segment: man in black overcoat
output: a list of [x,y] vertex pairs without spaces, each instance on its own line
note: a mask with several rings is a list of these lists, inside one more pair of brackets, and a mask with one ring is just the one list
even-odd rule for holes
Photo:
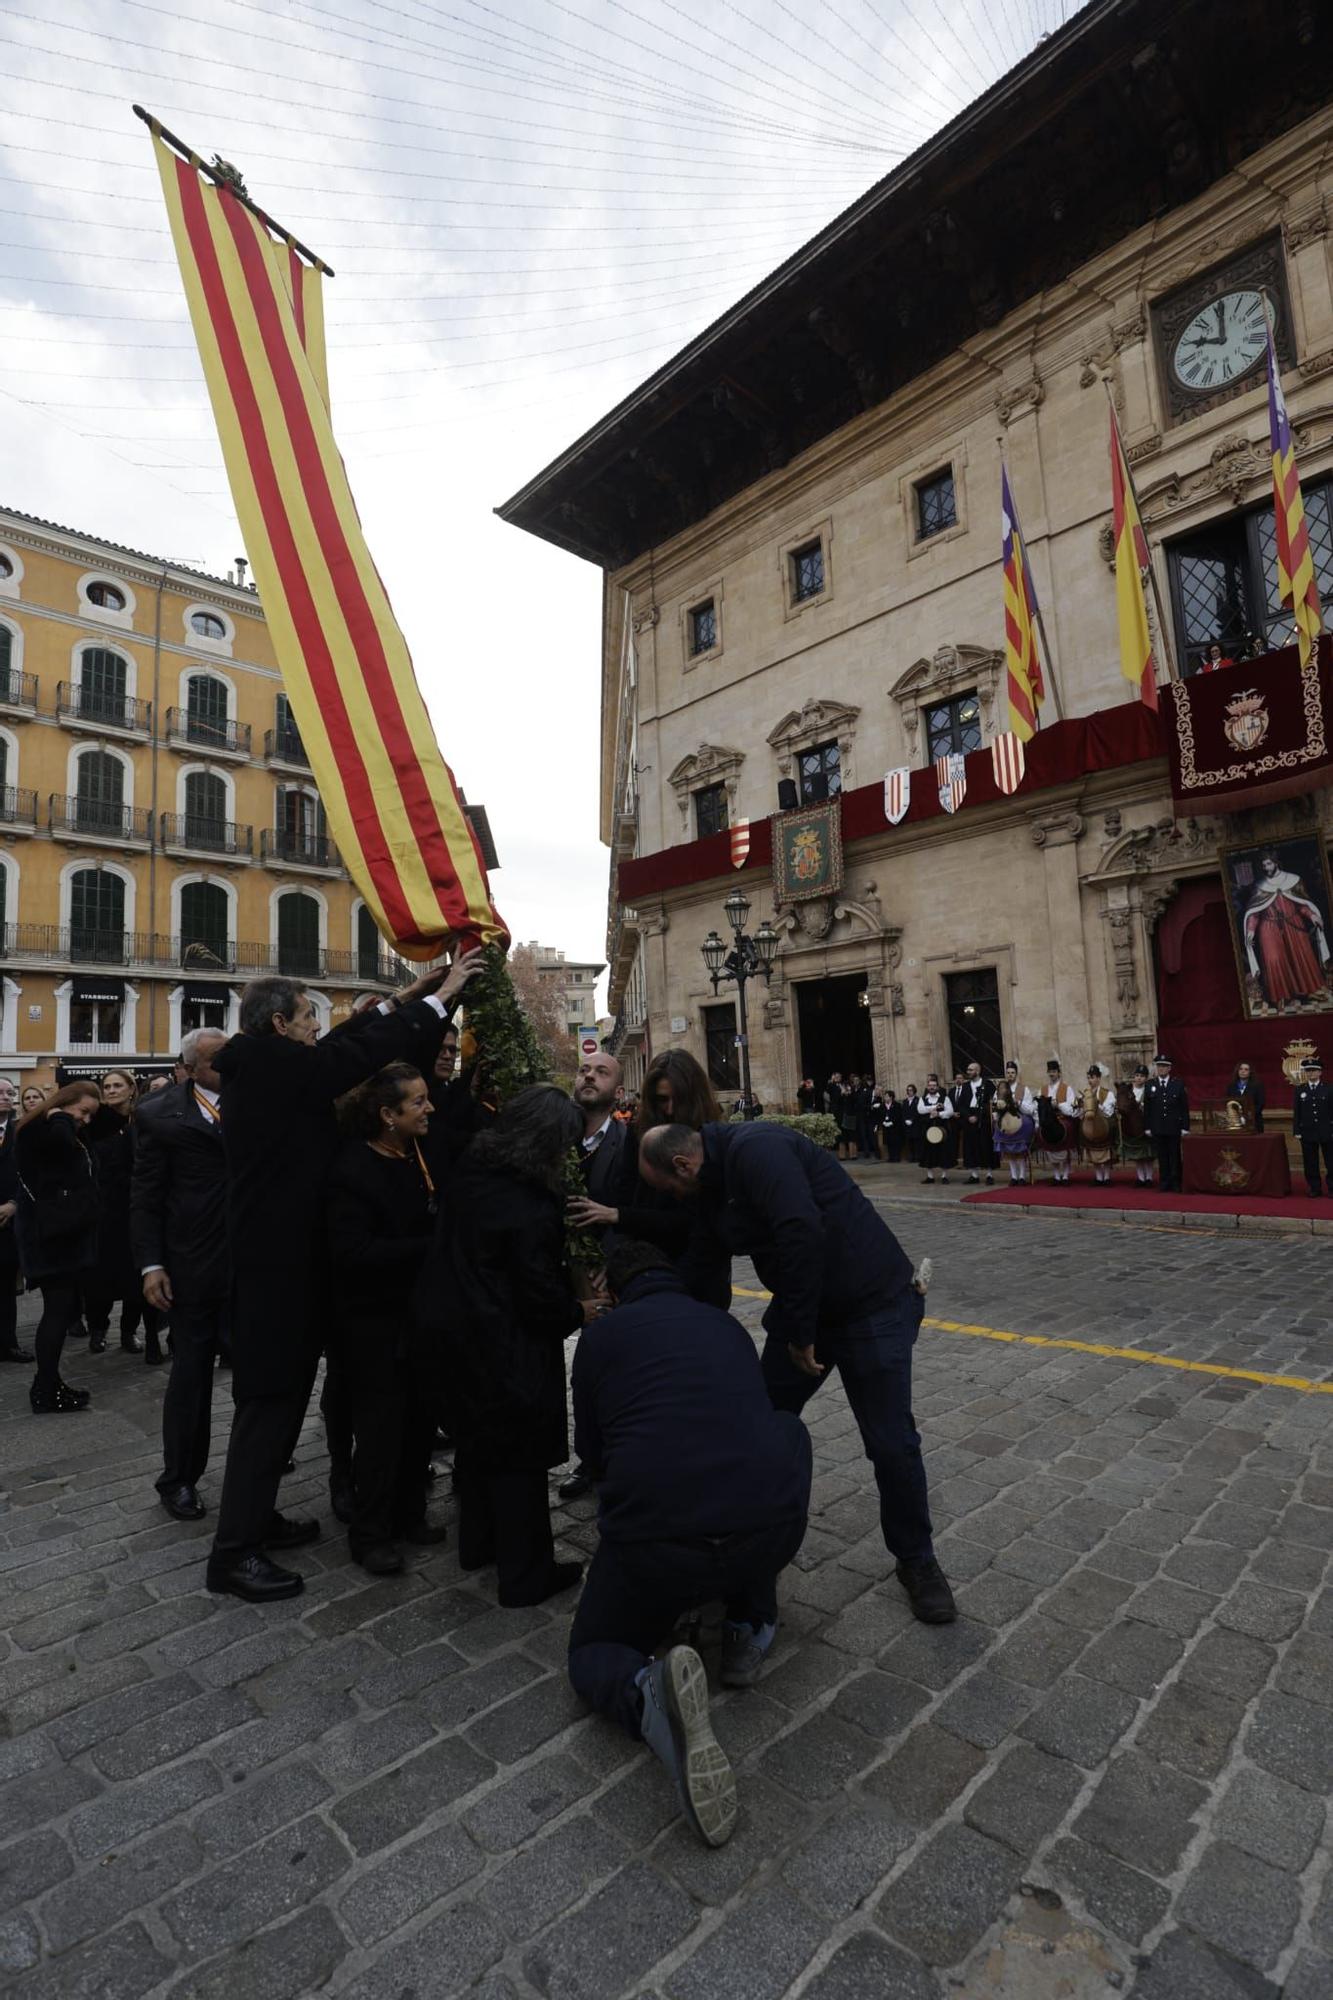
[[480,953],[469,953],[448,974],[433,970],[375,1010],[357,1015],[321,1042],[309,993],[297,980],[267,977],[250,983],[241,999],[241,1030],[218,1056],[223,1134],[228,1166],[228,1228],[232,1262],[231,1341],[235,1409],[215,1538],[208,1562],[207,1587],[259,1602],[299,1594],[304,1580],[269,1561],[265,1549],[295,1547],[318,1537],[318,1522],[285,1520],[275,1509],[279,1480],[299,1436],[325,1336],[327,1260],[321,1252],[324,1183],[338,1144],[335,1101],[392,1060],[406,1060],[430,1076],[450,1010],[480,962]]
[[138,1108],[130,1207],[131,1250],[147,1303],[171,1318],[172,1365],[163,1406],[163,1469],[155,1484],[164,1507],[176,1520],[199,1520],[206,1510],[196,1490],[209,1456],[214,1365],[225,1334],[230,1280],[226,1222],[226,1166],[219,1099],[220,1078],[213,1064],[228,1038],[218,1029],[198,1028],[186,1034],[180,1056],[187,1080],[145,1097]]
[[[1321,1059],[1311,1056],[1301,1062],[1301,1081],[1293,1100],[1293,1135],[1300,1141],[1304,1171],[1309,1193],[1316,1197],[1325,1192],[1333,1196],[1333,1089],[1323,1079]],[[1325,1182],[1321,1188],[1321,1155]]]
[[32,1363],[33,1353],[19,1344],[17,1333],[18,1246],[14,1222],[17,1206],[17,1171],[15,1151],[16,1117],[16,1085],[8,1078],[0,1076],[0,1362]]
[[[587,1202],[599,1210],[613,1207],[623,1184],[627,1150],[634,1153],[635,1143],[631,1127],[613,1116],[623,1079],[622,1065],[611,1055],[601,1052],[582,1061],[570,1095],[585,1121],[581,1168],[587,1188]],[[556,1488],[563,1500],[577,1499],[590,1490],[593,1480],[578,1461],[571,1472]],[[609,1225],[599,1214],[594,1221],[587,1208],[580,1212],[580,1226],[603,1238]]]
[[1144,1109],[1145,1132],[1153,1139],[1156,1148],[1161,1192],[1180,1192],[1182,1187],[1181,1136],[1189,1130],[1190,1112],[1187,1093],[1184,1084],[1172,1075],[1171,1058],[1159,1053],[1154,1060],[1155,1074],[1145,1090]]

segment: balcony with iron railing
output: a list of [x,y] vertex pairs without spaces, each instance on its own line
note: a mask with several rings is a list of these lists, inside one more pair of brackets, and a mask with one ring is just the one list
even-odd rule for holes
[[9,787],[0,787],[0,826],[12,832],[32,832],[36,830],[37,818],[37,793],[32,790]]
[[7,667],[0,671],[0,711],[12,716],[35,716],[37,709],[37,676]]
[[338,873],[341,869],[341,860],[335,847],[326,832],[312,832],[304,829],[266,828],[261,831],[261,859],[264,865],[275,868],[294,868],[326,873]]
[[73,796],[51,795],[49,802],[49,826],[53,838],[115,845],[148,846],[151,839],[151,817],[148,809]]
[[291,726],[266,730],[264,738],[264,758],[270,765],[306,772],[310,771],[310,761],[298,731]]
[[227,718],[212,718],[177,707],[166,710],[166,742],[174,749],[245,760],[251,755],[252,734],[251,725]]
[[217,977],[242,980],[276,974],[304,979],[393,989],[407,985],[419,971],[387,952],[372,961],[369,953],[299,947],[78,926],[0,924],[0,960],[53,966],[109,966],[196,978]]
[[61,682],[57,685],[56,719],[65,726],[101,735],[110,734],[146,738],[151,724],[151,704],[147,701],[80,684]]
[[200,813],[164,814],[160,817],[160,839],[163,850],[168,853],[201,854],[239,860],[253,859],[253,829],[251,825],[235,823]]

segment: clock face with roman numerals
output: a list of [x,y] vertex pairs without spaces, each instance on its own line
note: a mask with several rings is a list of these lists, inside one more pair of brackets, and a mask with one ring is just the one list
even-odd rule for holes
[[1181,331],[1171,351],[1172,372],[1183,389],[1203,396],[1234,383],[1251,371],[1264,356],[1266,343],[1265,302],[1257,290],[1243,289],[1226,292],[1198,310]]

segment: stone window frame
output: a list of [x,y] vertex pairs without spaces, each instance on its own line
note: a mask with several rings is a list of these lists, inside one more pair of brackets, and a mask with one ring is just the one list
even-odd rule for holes
[[802,709],[790,711],[769,734],[767,739],[774,752],[780,778],[792,778],[799,785],[797,762],[799,755],[831,740],[837,742],[843,794],[855,787],[853,751],[861,709],[832,700],[812,700],[806,702]]
[[[968,515],[966,485],[967,455],[965,446],[961,440],[951,446],[918,459],[899,478],[899,496],[905,530],[906,557],[910,561],[945,546],[968,532]],[[920,535],[917,505],[917,487],[946,471],[951,475],[954,487],[955,521],[952,526],[925,537]]]
[[[710,664],[720,658],[723,652],[723,585],[720,577],[699,586],[683,599],[679,608],[679,624],[683,670],[689,672],[701,665]],[[711,647],[697,652],[692,650],[692,613],[711,602],[713,607],[715,623],[715,644]]]
[[674,792],[681,819],[681,840],[694,841],[693,806],[694,793],[705,786],[720,783],[726,787],[729,825],[735,826],[741,816],[738,804],[739,784],[746,753],[730,747],[704,742],[698,749],[680,760],[669,774],[667,781]]
[[[920,542],[937,540],[958,526],[958,488],[952,463],[947,461],[930,472],[922,475],[913,481],[913,531],[915,539]],[[954,518],[937,528],[926,530],[922,522],[922,497],[924,489],[942,484],[947,481]]]
[[[801,530],[784,540],[778,551],[778,561],[783,597],[784,619],[789,620],[804,615],[817,606],[826,604],[833,598],[835,581],[832,555],[833,527],[831,515],[807,524]],[[824,580],[822,591],[799,599],[795,593],[794,557],[816,542],[821,546]]]
[[898,710],[900,731],[910,768],[927,768],[930,760],[925,755],[924,709],[975,689],[981,706],[982,748],[993,739],[996,729],[996,706],[1000,695],[1004,658],[1002,650],[962,644],[940,646],[933,655],[920,657],[887,691]]

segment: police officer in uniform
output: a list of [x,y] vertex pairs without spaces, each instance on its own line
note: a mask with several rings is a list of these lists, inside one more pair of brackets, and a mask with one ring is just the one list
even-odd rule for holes
[[[1317,1056],[1304,1059],[1301,1065],[1302,1081],[1295,1095],[1293,1106],[1293,1132],[1301,1144],[1303,1166],[1309,1192],[1313,1197],[1333,1193],[1333,1087],[1322,1080],[1322,1063]],[[1321,1187],[1320,1166],[1322,1152],[1324,1183]]]
[[1183,1083],[1173,1077],[1171,1059],[1160,1053],[1154,1059],[1155,1073],[1144,1094],[1144,1126],[1156,1149],[1161,1192],[1180,1192],[1182,1187],[1181,1135],[1189,1130],[1190,1116],[1187,1092]]

